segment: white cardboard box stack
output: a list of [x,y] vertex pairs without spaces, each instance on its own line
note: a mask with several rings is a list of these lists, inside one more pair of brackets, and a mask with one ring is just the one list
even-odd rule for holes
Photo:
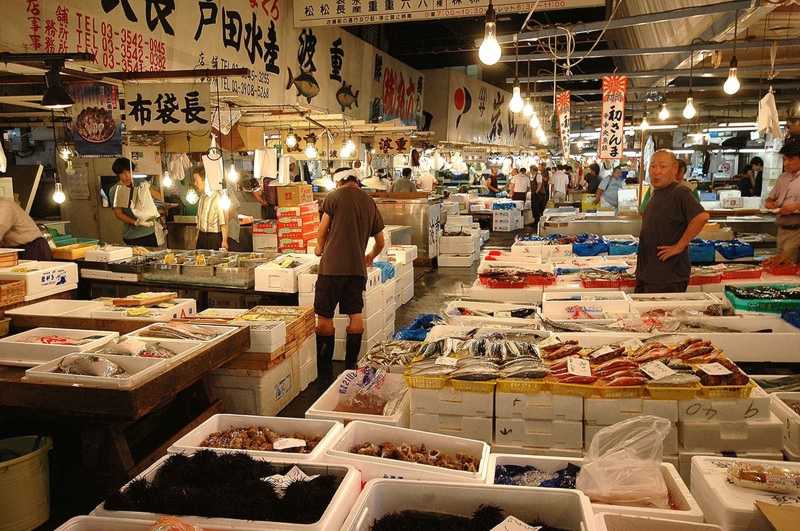
[[579,455],[582,450],[584,406],[582,397],[561,395],[555,395],[549,392],[532,393],[534,394],[506,392],[498,390],[495,397],[495,444],[507,452],[511,451],[527,454],[551,455],[558,449]]
[[454,389],[449,384],[440,389],[410,389],[411,421],[410,427],[417,430],[438,433],[470,439],[480,440],[491,444],[493,435],[494,403],[494,393],[467,392]]
[[492,210],[492,230],[498,232],[508,232],[524,228],[524,222],[522,212],[520,209],[515,208],[510,210]]

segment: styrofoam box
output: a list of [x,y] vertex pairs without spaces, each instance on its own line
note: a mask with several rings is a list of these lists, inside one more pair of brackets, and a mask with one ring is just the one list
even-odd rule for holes
[[316,359],[301,362],[300,367],[300,390],[303,391],[307,389],[310,384],[316,381],[318,375],[317,368],[317,363]]
[[570,458],[581,458],[583,455],[583,449],[543,448],[539,447],[508,445],[498,444],[495,442],[492,446],[492,454],[499,454],[527,455],[536,456],[563,457]]
[[4,312],[6,316],[82,316],[89,317],[91,310],[103,305],[103,301],[91,301],[64,299],[51,299],[11,309]]
[[784,428],[783,435],[784,450],[793,455],[800,454],[800,415],[787,404],[785,401],[800,402],[800,392],[780,392],[771,394],[771,409],[773,414],[781,421]]
[[[298,293],[314,293],[317,280],[319,274],[306,272],[298,275]],[[367,270],[367,281],[365,291],[369,291],[373,288],[381,284],[381,274],[380,269],[373,267],[369,267]]]
[[286,342],[286,323],[283,321],[254,321],[234,320],[229,323],[241,326],[248,325],[250,330],[250,347],[243,352],[262,353],[271,353],[283,347]]
[[542,489],[507,487],[492,487],[467,484],[446,484],[417,481],[399,481],[378,479],[369,482],[356,501],[350,515],[342,527],[342,531],[369,531],[377,520],[389,514],[406,510],[433,512],[471,516],[482,504],[500,507],[508,515],[512,515],[524,521],[541,520],[552,526],[567,529],[587,531],[598,531],[592,520],[594,516],[587,498],[579,492],[556,489]]
[[[155,520],[142,520],[87,516],[78,516],[69,520],[60,526],[56,531],[107,531],[111,530],[118,531],[150,531],[155,524]],[[210,531],[228,531],[227,527],[205,527]]]
[[[385,325],[385,318],[383,309],[382,307],[375,311],[368,317],[364,318],[364,323],[363,338],[371,338],[381,331]],[[335,330],[335,335],[336,339],[345,339],[347,334],[346,329],[350,319],[346,316],[337,316],[333,319]]]
[[301,363],[301,365],[308,362],[313,360],[316,361],[316,339],[313,335],[306,338],[301,345],[299,351],[299,356]]
[[770,419],[771,398],[764,390],[756,386],[747,399],[705,399],[699,398],[691,400],[682,400],[678,402],[678,413],[680,422],[729,422],[766,420]]
[[[335,439],[326,452],[326,462],[346,464],[360,470],[364,481],[383,478],[402,479],[420,479],[438,481],[485,483],[488,464],[489,446],[484,442],[445,435],[361,421],[355,421],[348,424],[345,428]],[[366,442],[381,443],[388,442],[398,446],[404,443],[417,446],[423,445],[427,448],[434,448],[445,454],[454,456],[460,453],[480,460],[477,472],[447,469],[430,465],[350,453],[351,449]]]
[[691,486],[691,467],[692,459],[697,456],[712,457],[736,457],[740,459],[749,459],[773,461],[779,461],[783,460],[783,454],[779,452],[728,452],[724,455],[720,453],[712,452],[698,452],[680,451],[678,457],[678,469],[681,476],[687,485]]
[[722,531],[720,527],[716,525],[694,522],[687,522],[657,518],[646,517],[611,513],[601,513],[596,515],[598,524],[598,528],[607,531],[640,531],[644,530],[649,531]]
[[438,258],[438,265],[441,267],[459,267],[464,268],[471,267],[473,263],[478,259],[474,254],[459,255],[449,254],[440,254]]
[[551,420],[582,421],[584,417],[584,401],[582,397],[578,396],[559,395],[548,392],[530,394],[520,393],[507,393],[497,391],[495,395],[495,416],[505,418],[517,418],[535,420]]
[[223,408],[226,413],[250,415],[258,415],[273,416],[279,412],[299,394],[299,382],[293,377],[291,360],[285,360],[267,371],[248,370],[218,369],[209,373],[208,382],[214,396],[222,400]]
[[[676,308],[693,309],[701,311],[713,304],[720,304],[720,300],[716,297],[707,293],[699,292],[695,293],[672,293],[650,294],[629,294],[630,304],[631,311],[635,311],[644,312],[653,309],[672,309]],[[648,300],[650,299],[660,299],[658,300]]]
[[130,389],[140,385],[168,369],[171,365],[168,360],[141,357],[112,355],[103,355],[104,358],[120,366],[128,374],[123,377],[102,377],[55,372],[64,358],[68,358],[79,355],[79,353],[71,353],[43,364],[38,365],[25,371],[25,381],[69,386],[110,389]]
[[[218,341],[224,337],[230,335],[240,329],[237,327],[213,324],[203,324],[199,325],[194,325],[206,329],[210,329],[221,334],[207,341],[210,342]],[[153,323],[125,335],[142,339],[146,339],[146,336],[138,337],[141,332],[155,326],[161,326],[160,323]],[[202,342],[201,340],[197,340]]]
[[451,224],[453,225],[470,227],[474,221],[472,215],[456,215],[452,216],[448,215],[447,220],[447,224]]
[[396,286],[398,285],[398,277],[394,277],[381,285],[381,289],[383,290],[383,299],[384,303],[388,306],[389,302],[394,303],[395,297]]
[[498,444],[543,447],[556,447],[570,449],[583,448],[583,423],[575,421],[549,420],[533,420],[517,418],[510,418],[496,417],[495,422],[495,440]]
[[441,389],[409,389],[411,413],[458,415],[472,417],[494,417],[494,394],[459,391],[448,385]]
[[673,423],[678,422],[678,402],[674,400],[658,400],[638,398],[618,399],[589,398],[584,401],[584,419],[588,423],[605,426],[611,425],[633,417],[644,415],[650,415],[664,418]]
[[227,414],[218,414],[211,417],[187,434],[178,440],[168,449],[168,453],[193,453],[205,448],[202,444],[210,434],[237,428],[245,428],[253,426],[268,428],[277,433],[290,437],[296,434],[311,438],[316,437],[321,439],[311,452],[305,454],[273,451],[240,450],[217,448],[212,448],[216,452],[244,452],[251,455],[268,459],[277,458],[281,459],[288,458],[300,461],[318,461],[324,455],[325,451],[339,432],[343,429],[343,425],[336,421],[279,417],[252,416]]
[[[538,306],[534,304],[525,305],[521,304],[484,302],[458,299],[447,302],[445,308],[444,312],[449,322],[456,324],[471,324],[476,326],[485,325],[509,325],[530,326],[536,323],[536,314],[540,312]],[[508,312],[519,309],[534,309],[536,312],[527,318],[507,317],[500,317],[496,316],[492,317],[476,315],[462,315],[458,310],[460,307],[479,312]]]
[[[678,455],[679,449],[677,425],[673,423],[663,442],[663,448],[662,446],[663,455]],[[608,426],[602,425],[596,425],[586,423],[588,424],[584,424],[584,449],[588,450],[591,442],[595,436],[599,431]]]
[[[0,269],[0,280],[25,280],[26,290],[25,301],[32,300],[71,289],[78,283],[79,279],[77,263],[72,262],[21,261],[18,266]],[[19,267],[30,268],[34,271],[22,272],[16,272],[12,270]]]
[[[673,465],[666,463],[661,463],[660,468],[668,490],[670,501],[677,509],[665,509],[627,506],[592,503],[592,508],[595,513],[604,512],[610,512],[640,516],[648,516],[676,520],[695,522],[703,522],[703,513],[687,487],[681,479]],[[506,465],[533,466],[545,472],[553,473],[564,468],[570,463],[582,467],[583,459],[576,458],[572,459],[557,457],[529,456],[504,454],[491,454],[489,460],[489,467],[487,475],[487,482],[490,486],[495,484],[495,470],[498,465]],[[525,487],[510,487],[514,488],[527,488]]]
[[442,236],[440,240],[439,252],[440,254],[461,255],[469,255],[474,251],[475,245],[475,238],[471,235],[465,235],[463,236]]
[[717,452],[740,451],[780,452],[783,446],[783,425],[777,417],[771,414],[770,420],[727,422],[712,423],[703,421],[679,423],[679,433],[680,443],[683,450],[709,450]]
[[449,435],[468,439],[479,440],[491,444],[493,439],[493,418],[470,416],[437,414],[417,413],[412,411],[410,423],[411,429]]
[[737,486],[727,482],[727,470],[735,461],[769,466],[777,465],[800,473],[800,464],[784,462],[777,463],[769,461],[752,460],[748,459],[698,456],[692,459],[691,472],[692,492],[703,510],[707,521],[719,525],[725,530],[738,531],[770,531],[774,528],[755,506],[756,500],[772,504],[781,503],[791,503],[786,496]]
[[[346,370],[339,375],[336,380],[317,400],[305,413],[305,418],[334,420],[346,423],[353,421],[367,421],[372,423],[383,424],[392,426],[407,427],[409,422],[409,398],[407,392],[400,402],[394,415],[388,416],[334,411],[339,401],[339,388],[343,379],[354,371]],[[397,381],[404,382],[402,374],[386,374],[387,381]]]
[[209,308],[197,314],[197,318],[222,319],[235,319],[248,312],[248,309],[217,308]]
[[[28,367],[33,367],[62,357],[67,354],[82,351],[91,350],[108,343],[120,336],[117,332],[52,328],[37,328],[0,339],[0,365],[10,365]],[[79,339],[94,336],[98,337],[80,345],[61,345],[26,342],[26,339],[50,335],[56,335],[68,338]]]
[[[203,343],[199,341],[137,337],[135,340],[140,342],[152,344],[157,343],[173,351],[176,354],[170,358],[163,359],[168,365],[175,365],[183,362],[185,358],[191,355],[201,347]],[[112,346],[112,343],[119,342],[129,339],[129,336],[124,336],[119,338],[115,338],[110,342],[93,348],[83,352],[96,352]],[[159,358],[149,358],[152,359],[161,359]]]
[[568,307],[580,304],[603,308],[604,312],[613,313],[630,313],[629,302],[625,293],[620,291],[599,291],[553,292],[544,291],[542,301],[542,311],[545,316],[558,315],[565,313]]
[[[324,474],[337,476],[343,479],[319,521],[312,524],[296,524],[269,521],[254,521],[226,518],[209,518],[193,516],[180,516],[181,520],[204,529],[215,529],[222,528],[241,530],[276,531],[280,530],[319,531],[339,528],[347,517],[354,499],[358,496],[361,486],[361,479],[358,471],[351,467],[328,464],[306,462],[283,458],[285,459],[269,459],[271,463],[286,464],[285,473],[295,465],[308,475]],[[95,516],[142,520],[158,520],[162,515],[151,513],[129,511],[110,511],[105,509],[103,502],[91,514]],[[170,456],[164,456],[134,479],[143,479],[152,480],[157,471]],[[129,484],[122,488],[128,488]]]
[[[383,331],[383,327],[374,333],[372,337],[367,338],[365,333],[362,338],[361,348],[358,355],[359,359],[363,356],[375,345],[381,340],[381,335]],[[334,344],[334,354],[333,359],[339,361],[345,361],[346,357],[346,336],[341,338],[336,338]]]
[[413,283],[412,285],[404,290],[403,295],[400,301],[402,305],[404,305],[411,301],[414,297],[414,288]]
[[109,262],[123,260],[133,257],[133,249],[130,247],[114,246],[106,246],[88,250],[85,255],[84,260],[87,262]]
[[294,268],[279,268],[266,264],[262,264],[254,269],[256,291],[289,293],[296,293],[298,290],[298,275],[308,272],[313,266],[315,262],[311,259]]
[[127,311],[131,308],[116,307],[104,305],[94,309],[90,313],[90,317],[94,319],[115,319],[136,320],[151,321],[155,320],[164,321],[168,321],[174,319],[182,319],[196,315],[196,303],[195,299],[174,299],[172,305],[168,307],[153,306],[149,308],[151,316],[134,317],[128,316]]

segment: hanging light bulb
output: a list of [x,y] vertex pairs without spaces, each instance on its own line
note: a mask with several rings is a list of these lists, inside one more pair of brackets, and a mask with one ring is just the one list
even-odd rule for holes
[[318,152],[314,142],[308,141],[306,146],[304,150],[304,153],[308,159],[316,159],[318,155]]
[[737,73],[738,67],[738,63],[735,56],[731,59],[728,77],[723,86],[724,92],[729,95],[733,95],[737,93],[741,86]]
[[162,187],[167,188],[172,188],[174,184],[169,172],[165,170],[162,175],[160,183]]
[[489,66],[497,63],[501,56],[502,51],[496,37],[496,12],[490,0],[485,17],[485,34],[479,48],[479,58],[482,63]]
[[223,189],[222,194],[220,200],[220,205],[222,209],[226,211],[230,209],[231,205],[231,201],[229,197],[227,189]]
[[540,128],[540,121],[537,114],[536,115],[535,111],[531,117],[529,124],[531,128],[535,130],[539,128]]
[[187,202],[191,205],[193,205],[197,204],[199,200],[199,196],[197,192],[194,188],[190,188],[187,193],[185,198]]
[[290,130],[287,136],[285,141],[286,145],[289,149],[293,149],[297,146],[298,140],[296,136],[293,132],[294,131]]
[[688,120],[693,119],[697,113],[692,96],[688,96],[686,102],[686,104],[683,110],[683,117]]
[[238,182],[240,178],[240,176],[233,162],[231,162],[229,169],[227,173],[227,182],[234,184]]
[[512,97],[509,103],[509,108],[513,113],[517,113],[521,112],[524,106],[524,102],[521,96],[520,88],[518,82],[517,82],[512,90]]
[[663,103],[660,111],[658,115],[659,119],[662,121],[669,119],[670,115],[669,111],[667,107],[666,103]]
[[355,153],[356,147],[352,139],[348,138],[344,144],[341,150],[341,154],[343,158],[351,158]]
[[642,120],[640,124],[640,129],[644,131],[645,130],[649,129],[650,126],[646,116],[644,114]]
[[62,204],[66,201],[66,196],[63,190],[61,182],[56,182],[54,192],[52,196],[53,201],[57,204]]
[[576,142],[577,149],[582,151],[584,149],[585,145],[585,141],[581,138]]
[[534,110],[531,102],[529,97],[526,97],[525,100],[524,107],[523,105],[522,113],[525,118],[531,118],[534,112]]

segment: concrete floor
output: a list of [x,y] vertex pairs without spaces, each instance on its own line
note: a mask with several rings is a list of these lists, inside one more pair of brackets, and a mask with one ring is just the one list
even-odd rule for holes
[[[443,304],[447,300],[458,294],[462,285],[471,285],[476,277],[477,263],[469,268],[439,268],[435,270],[424,268],[415,268],[415,277],[414,298],[408,303],[397,310],[396,323],[395,329],[399,329],[409,324],[420,314],[429,313],[438,313],[443,310]],[[316,400],[324,390],[319,390],[313,383],[279,413],[280,416],[298,418],[304,417],[306,411]],[[493,233],[486,247],[503,247],[508,248],[514,241],[515,233]],[[344,362],[334,362],[334,373],[337,374],[344,370]]]

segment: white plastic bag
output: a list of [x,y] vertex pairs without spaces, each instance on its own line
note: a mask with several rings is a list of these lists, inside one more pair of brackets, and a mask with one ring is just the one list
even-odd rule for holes
[[669,509],[669,493],[660,469],[663,451],[663,442],[671,428],[671,422],[663,418],[652,416],[639,416],[602,429],[595,435],[585,456],[583,465],[577,477],[576,488],[582,491],[595,503]]

